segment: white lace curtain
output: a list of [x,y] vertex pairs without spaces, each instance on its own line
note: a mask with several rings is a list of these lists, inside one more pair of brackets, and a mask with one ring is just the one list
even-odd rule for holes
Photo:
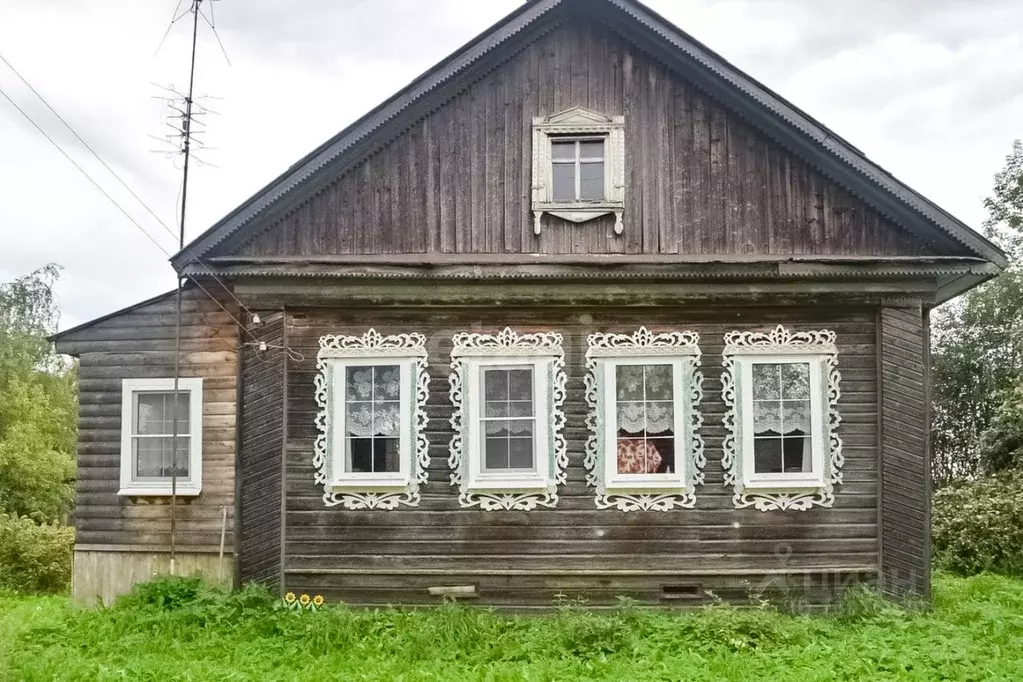
[[347,370],[346,385],[346,430],[350,436],[359,437],[398,436],[400,432],[400,371],[398,366],[382,366],[350,367]]
[[618,430],[633,434],[643,433],[650,434],[670,433],[674,426],[673,383],[672,366],[663,364],[657,365],[617,365],[616,370],[616,413]]

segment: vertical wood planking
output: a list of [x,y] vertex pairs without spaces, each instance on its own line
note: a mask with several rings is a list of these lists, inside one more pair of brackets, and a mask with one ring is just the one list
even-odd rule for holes
[[[243,255],[453,252],[468,253],[534,252],[549,253],[837,254],[920,255],[939,253],[935,247],[894,225],[701,93],[683,75],[669,70],[596,21],[578,20],[542,35],[497,68],[345,174],[311,201],[312,213],[299,209],[276,226],[268,226],[239,249]],[[537,115],[549,115],[577,105],[626,118],[626,234],[614,236],[604,218],[579,225],[548,216],[541,239],[533,237],[531,221],[531,119]],[[331,211],[348,212],[337,217],[333,233],[326,217]],[[338,198],[352,195],[349,207]]]
[[929,425],[926,332],[923,313],[919,305],[905,308],[885,307],[881,309],[881,394],[883,418],[881,424],[881,582],[885,590],[896,596],[914,594],[927,598],[930,594],[930,497],[929,493],[930,455],[928,444]]

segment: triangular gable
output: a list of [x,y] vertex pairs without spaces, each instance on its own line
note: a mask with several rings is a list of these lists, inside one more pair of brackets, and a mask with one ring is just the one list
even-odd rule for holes
[[[888,217],[920,234],[942,235],[962,245],[966,256],[978,257],[1004,267],[1006,258],[993,244],[888,174],[848,143],[676,27],[633,0],[534,0],[485,32],[295,165],[186,247],[171,260],[178,270],[227,240],[236,245],[284,215],[371,152],[383,146],[471,82],[508,58],[513,51],[577,10],[606,23],[662,63],[684,72],[694,84],[769,136]],[[601,116],[576,107],[556,115],[570,117]]]

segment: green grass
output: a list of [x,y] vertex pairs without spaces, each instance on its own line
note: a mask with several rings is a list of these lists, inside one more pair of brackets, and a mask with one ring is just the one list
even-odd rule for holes
[[0,679],[21,680],[551,680],[890,680],[1023,680],[1023,581],[986,575],[967,579],[938,576],[933,612],[906,613],[862,592],[847,600],[846,609],[829,615],[786,615],[767,607],[743,610],[716,605],[695,613],[673,614],[628,609],[600,616],[569,608],[545,617],[514,617],[452,606],[423,610],[349,610],[339,606],[299,613],[276,610],[266,595],[251,589],[228,597],[194,589],[196,585],[163,583],[140,591],[109,609],[78,609],[61,597],[0,596]]

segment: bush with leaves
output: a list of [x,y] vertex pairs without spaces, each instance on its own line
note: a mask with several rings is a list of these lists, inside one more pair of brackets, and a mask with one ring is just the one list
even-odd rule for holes
[[937,491],[934,498],[932,521],[932,541],[935,566],[962,575],[969,575],[987,571],[1023,577],[1023,475],[1015,474],[956,484]]
[[0,514],[0,588],[23,593],[63,593],[70,583],[72,566],[72,552],[74,541],[74,529],[54,523],[39,523],[29,517],[20,517],[15,514]]

